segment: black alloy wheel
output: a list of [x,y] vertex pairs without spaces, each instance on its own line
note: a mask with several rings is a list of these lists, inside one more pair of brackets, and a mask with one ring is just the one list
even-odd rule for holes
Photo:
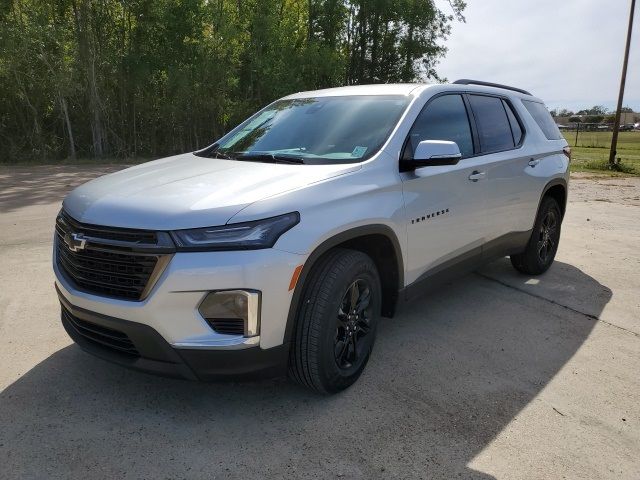
[[555,252],[555,248],[558,242],[557,233],[558,220],[556,215],[556,211],[552,210],[548,210],[541,221],[538,233],[538,240],[537,245],[538,257],[542,264],[546,264],[548,261],[551,254]]
[[369,322],[370,312],[371,289],[368,283],[362,279],[356,279],[348,288],[343,297],[338,313],[338,323],[334,343],[334,352],[336,363],[340,369],[350,369],[354,366],[358,367],[370,347],[367,337],[371,332],[371,327]]

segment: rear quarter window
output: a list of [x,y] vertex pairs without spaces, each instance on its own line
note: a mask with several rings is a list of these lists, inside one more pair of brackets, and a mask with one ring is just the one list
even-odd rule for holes
[[562,139],[562,135],[551,115],[543,103],[527,100],[522,100],[523,104],[540,128],[548,140],[557,140]]

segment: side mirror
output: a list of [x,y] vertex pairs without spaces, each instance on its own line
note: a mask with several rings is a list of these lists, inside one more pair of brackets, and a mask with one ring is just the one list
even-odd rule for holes
[[458,163],[462,157],[460,150],[456,142],[439,140],[424,140],[419,143],[415,150],[414,157],[412,160],[407,160],[403,162],[404,168],[413,169],[427,166],[448,165],[454,165]]

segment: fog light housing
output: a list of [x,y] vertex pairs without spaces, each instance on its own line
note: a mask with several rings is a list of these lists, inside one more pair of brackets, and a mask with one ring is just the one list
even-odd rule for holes
[[247,290],[226,290],[208,293],[198,308],[199,312],[213,330],[220,334],[239,335],[250,337],[259,335],[260,323],[260,292]]

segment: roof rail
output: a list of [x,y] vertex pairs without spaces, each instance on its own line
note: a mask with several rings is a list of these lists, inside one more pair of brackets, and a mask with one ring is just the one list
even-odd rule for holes
[[460,79],[453,82],[453,84],[470,85],[475,85],[493,87],[514,91],[528,95],[532,95],[531,93],[525,90],[514,87],[504,85],[500,84],[482,81],[467,79]]

